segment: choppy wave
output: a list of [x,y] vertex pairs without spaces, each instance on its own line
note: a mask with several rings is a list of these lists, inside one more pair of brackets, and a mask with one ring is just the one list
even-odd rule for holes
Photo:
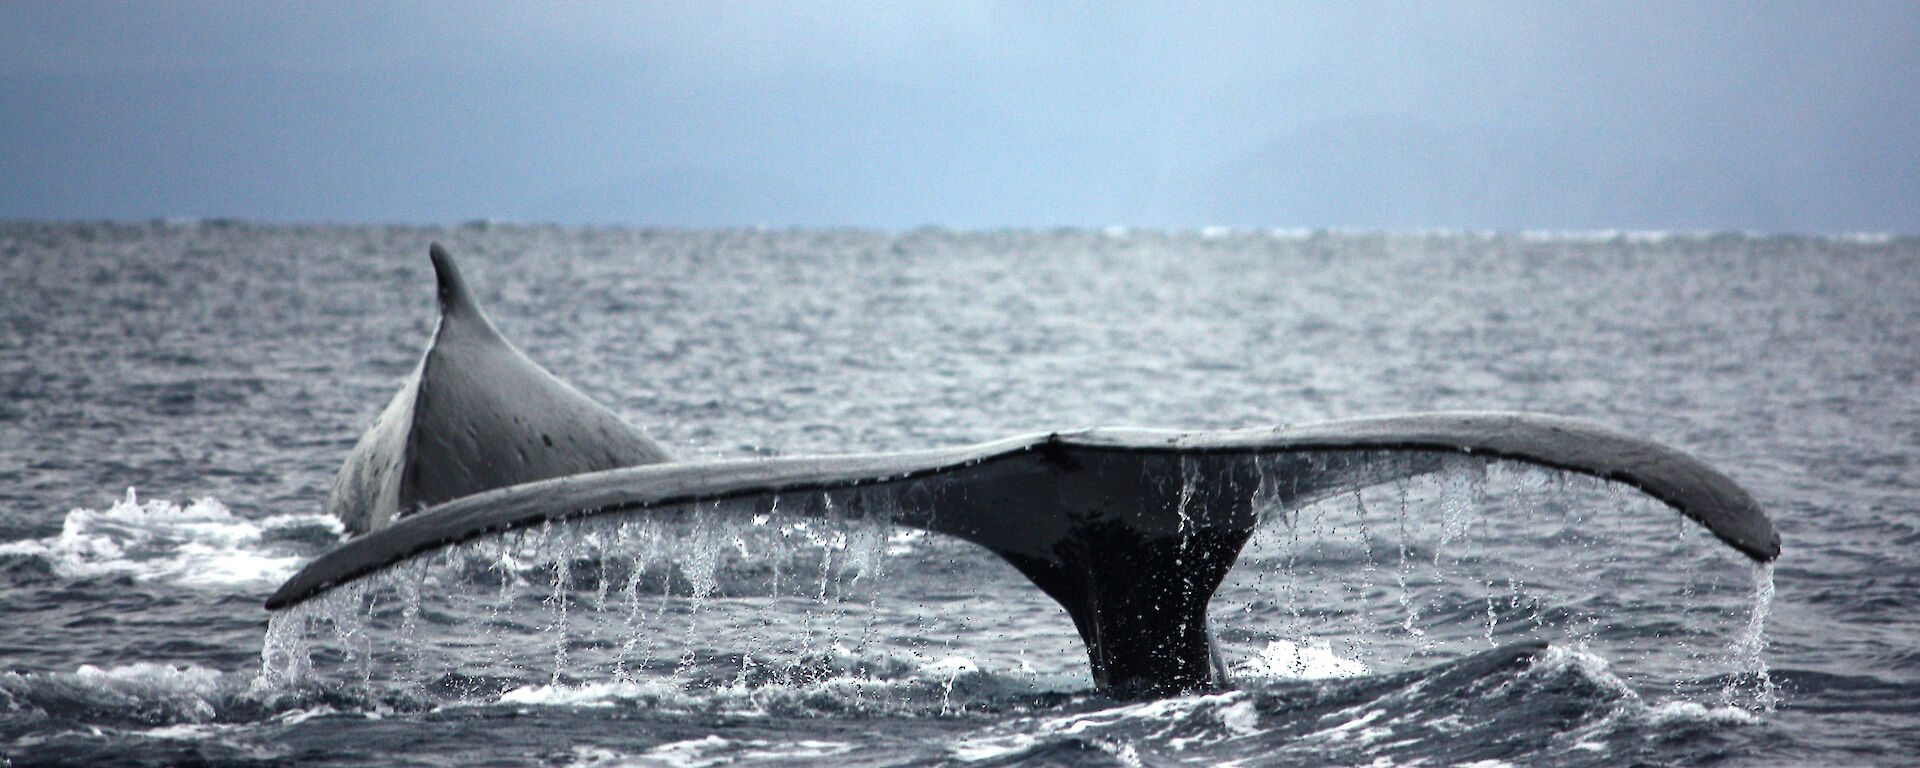
[[1261,685],[1235,691],[1022,719],[955,742],[949,749],[952,758],[971,764],[1023,764],[1060,751],[1101,752],[1126,765],[1158,761],[1153,758],[1205,755],[1208,762],[1227,763],[1243,760],[1285,764],[1469,764],[1526,757],[1531,761],[1546,757],[1554,764],[1607,764],[1654,741],[1661,730],[1686,727],[1710,730],[1752,725],[1760,719],[1748,710],[1684,700],[1646,701],[1610,671],[1604,659],[1575,648],[1522,643],[1411,672]]
[[26,711],[49,717],[74,717],[96,722],[163,724],[202,723],[214,720],[222,707],[234,693],[223,672],[194,665],[175,665],[145,662],[104,668],[84,664],[72,673],[19,674],[11,672],[0,674],[0,694],[5,696],[8,711]]
[[[18,764],[546,764],[1245,765],[1915,765],[1919,692],[1912,592],[1915,319],[1916,239],[1878,234],[1750,237],[1673,232],[1446,234],[1301,231],[795,232],[259,226],[211,223],[184,227],[14,224],[0,229],[19,258],[0,259],[4,356],[0,529],[43,538],[0,544],[0,754]],[[1506,478],[1329,501],[1244,553],[1215,615],[1238,689],[1143,706],[1096,696],[1071,621],[1018,574],[995,571],[941,540],[794,534],[791,560],[730,565],[696,546],[645,563],[468,557],[427,585],[411,653],[395,591],[361,612],[401,642],[374,645],[372,684],[327,623],[311,657],[317,676],[281,692],[255,688],[263,597],[294,561],[339,540],[329,520],[266,515],[310,508],[357,430],[413,364],[432,321],[427,240],[468,252],[530,354],[690,455],[763,455],[955,445],[1019,430],[1093,424],[1220,428],[1401,410],[1520,407],[1595,418],[1675,443],[1725,468],[1779,516],[1789,549],[1770,616],[1744,565],[1727,565],[1666,509],[1648,515],[1615,496]],[[180,382],[246,382],[242,408],[183,407]],[[885,565],[880,597],[857,593],[854,563]],[[592,672],[637,637],[627,680]],[[1521,660],[1485,650],[1536,637],[1551,644]],[[1575,524],[1604,517],[1624,538],[1602,545]],[[1365,664],[1364,674],[1315,678],[1314,665]],[[129,484],[176,502],[111,501]],[[1759,705],[1765,673],[1779,685],[1777,711]]]
[[[1525,755],[1553,757],[1569,764],[1596,764],[1657,745],[1661,733],[1726,730],[1759,724],[1762,717],[1741,708],[1691,700],[1643,698],[1609,670],[1605,660],[1576,648],[1522,643],[1408,672],[1250,685],[1243,689],[1127,704],[1097,696],[1037,697],[993,677],[971,673],[964,685],[992,687],[991,708],[1014,715],[968,728],[941,745],[948,758],[965,764],[1015,764],[1056,752],[1099,752],[1125,763],[1175,756],[1207,756],[1210,761],[1290,758],[1315,764],[1438,759],[1451,763]],[[142,663],[104,668],[85,666],[71,673],[0,675],[0,718],[16,736],[106,727],[155,739],[198,740],[226,736],[223,726],[261,721],[292,727],[319,717],[379,720],[393,699],[360,697],[345,688],[292,697],[260,690],[242,677],[198,666]],[[894,680],[843,674],[816,681],[687,689],[664,681],[516,686],[483,703],[441,705],[448,713],[541,710],[620,710],[674,717],[694,714],[773,718],[766,727],[776,731],[813,718],[851,715],[943,719],[934,703],[940,673],[957,665],[943,661],[897,672]],[[825,760],[855,748],[846,742],[819,738],[746,738],[737,733],[662,743],[638,752],[579,746],[572,757],[586,764],[707,764]]]
[[257,520],[237,516],[217,499],[203,498],[183,506],[167,500],[141,501],[132,487],[107,510],[77,509],[68,512],[59,535],[0,544],[0,557],[42,560],[59,577],[71,580],[124,576],[200,588],[270,585],[286,579],[309,557],[312,544],[338,541],[342,529],[337,519],[322,515],[280,515]]

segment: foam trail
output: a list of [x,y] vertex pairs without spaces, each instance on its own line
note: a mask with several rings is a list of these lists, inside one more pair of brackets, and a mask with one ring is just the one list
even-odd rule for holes
[[289,544],[304,541],[336,542],[342,529],[338,520],[322,515],[284,515],[255,520],[237,516],[215,498],[202,498],[183,507],[168,500],[140,501],[132,487],[106,511],[81,508],[69,511],[57,536],[0,544],[0,556],[43,558],[62,579],[78,580],[129,576],[142,581],[162,581],[200,589],[252,585],[270,585],[295,573],[308,557]]

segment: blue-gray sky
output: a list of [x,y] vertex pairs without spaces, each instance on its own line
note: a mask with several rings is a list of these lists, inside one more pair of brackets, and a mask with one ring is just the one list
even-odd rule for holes
[[1310,227],[1397,229],[1654,229],[1920,233],[1920,6],[1912,3],[1057,3],[809,1],[758,3],[156,3],[0,2],[0,219],[231,217],[277,221],[455,222],[472,219],[649,225]]

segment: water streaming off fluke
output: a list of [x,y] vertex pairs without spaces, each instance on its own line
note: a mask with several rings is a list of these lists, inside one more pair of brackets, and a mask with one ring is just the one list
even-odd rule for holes
[[[610,703],[689,710],[956,712],[1014,691],[1084,690],[1087,660],[1060,608],[981,547],[899,525],[934,491],[910,483],[640,509],[521,528],[430,551],[275,615],[263,650],[260,690],[294,692],[317,677],[349,682],[398,707],[460,702]],[[1168,498],[1188,504],[1212,477],[1253,478],[1235,485],[1260,523],[1209,606],[1207,624],[1233,686],[1412,669],[1516,642],[1542,641],[1601,653],[1625,679],[1699,680],[1683,697],[1715,689],[1726,703],[1765,708],[1773,697],[1759,651],[1766,585],[1741,558],[1657,503],[1611,483],[1510,462],[1458,456],[1412,469],[1399,454],[1318,456],[1318,470],[1402,479],[1292,507],[1273,485],[1288,469],[1259,456],[1180,460]],[[1641,607],[1610,599],[1606,585],[1639,567],[1689,568],[1683,592],[1663,597],[1686,605],[1685,620],[1649,635],[1630,620]],[[976,652],[957,658],[948,649],[961,640]],[[937,576],[889,581],[895,571]]]

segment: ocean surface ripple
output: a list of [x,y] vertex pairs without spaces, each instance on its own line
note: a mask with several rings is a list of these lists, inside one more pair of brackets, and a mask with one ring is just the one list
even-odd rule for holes
[[[678,231],[534,227],[275,226],[214,222],[0,224],[0,765],[1476,765],[1920,765],[1920,241],[1673,233],[1511,234],[1204,231]],[[614,519],[479,539],[272,618],[260,606],[279,582],[343,535],[317,508],[341,459],[417,358],[434,323],[429,241],[453,249],[495,322],[530,355],[686,457],[774,456],[961,445],[1011,434],[1098,425],[1217,429],[1415,410],[1531,410],[1592,418],[1687,449],[1746,485],[1776,519],[1786,554],[1758,569],[1655,502],[1612,484],[1494,461],[1455,459],[1441,472],[1296,509],[1272,509],[1210,607],[1231,686],[1149,703],[1098,696],[1067,615],[1004,563],[970,545],[861,518],[807,521],[713,507],[682,520]]]

